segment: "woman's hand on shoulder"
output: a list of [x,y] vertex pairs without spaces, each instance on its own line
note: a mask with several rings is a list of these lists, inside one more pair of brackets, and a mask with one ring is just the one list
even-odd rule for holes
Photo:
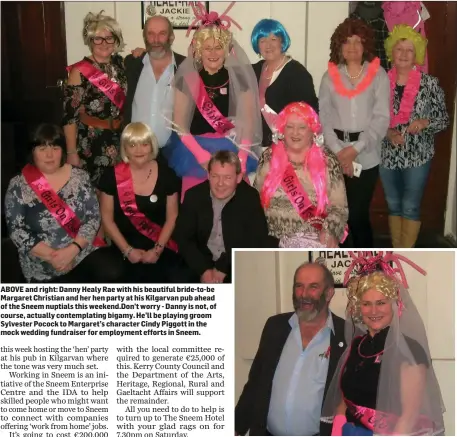
[[146,51],[146,49],[144,48],[140,48],[138,47],[131,51],[131,53],[135,59],[136,58],[141,57]]
[[68,85],[72,85],[74,86],[81,85],[81,76],[79,71],[77,68],[73,67],[70,71],[67,82]]

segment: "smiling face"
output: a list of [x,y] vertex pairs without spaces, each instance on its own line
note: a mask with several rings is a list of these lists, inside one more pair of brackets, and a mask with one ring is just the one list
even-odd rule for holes
[[220,200],[224,200],[230,197],[235,191],[242,178],[242,174],[237,174],[235,165],[227,163],[225,164],[215,161],[212,165],[208,175],[211,193],[216,198]]
[[130,164],[140,167],[148,162],[152,160],[152,147],[148,142],[143,144],[130,144],[125,147],[125,153],[128,159]]
[[362,41],[360,37],[356,35],[347,38],[346,42],[342,44],[342,55],[346,63],[352,62],[357,63],[362,63],[364,49]]
[[293,287],[293,304],[300,321],[307,322],[316,318],[322,311],[326,311],[330,301],[333,296],[334,290],[326,287],[323,269],[319,266],[310,264],[299,269],[295,275]]
[[303,119],[296,115],[292,113],[287,119],[284,129],[284,142],[286,146],[289,150],[298,152],[303,150],[311,146],[313,137],[313,133],[309,127]]
[[209,38],[203,42],[201,54],[203,67],[208,73],[213,74],[220,70],[224,64],[225,60],[225,50],[221,42],[213,38]]
[[398,42],[393,48],[392,53],[393,63],[396,68],[405,70],[410,69],[414,66],[416,57],[414,44],[408,40],[404,40]]
[[281,38],[271,33],[271,34],[266,37],[259,38],[258,44],[259,50],[262,57],[267,61],[273,62],[281,59],[282,55],[282,42]]
[[110,57],[113,53],[115,49],[116,38],[113,36],[112,32],[106,29],[101,29],[96,32],[95,36],[92,40],[92,53],[96,59],[101,57],[102,59]]
[[382,293],[373,288],[366,291],[362,296],[360,305],[363,322],[367,327],[372,336],[373,335],[388,326],[391,322],[393,317],[392,300],[383,295]]
[[61,166],[62,154],[62,149],[60,146],[52,145],[39,145],[33,149],[33,161],[35,165],[42,173],[47,174],[51,174],[58,170]]

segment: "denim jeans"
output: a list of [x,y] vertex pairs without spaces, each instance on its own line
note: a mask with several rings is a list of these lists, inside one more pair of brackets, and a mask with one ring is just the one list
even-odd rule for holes
[[431,165],[431,161],[426,162],[423,166],[391,170],[380,166],[380,175],[390,215],[397,216],[401,216],[407,219],[418,221],[420,220],[420,208],[425,186],[427,182]]

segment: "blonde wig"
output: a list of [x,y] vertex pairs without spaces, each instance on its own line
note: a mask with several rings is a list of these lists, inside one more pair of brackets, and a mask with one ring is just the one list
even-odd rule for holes
[[84,19],[83,32],[83,38],[84,44],[88,46],[92,49],[92,40],[96,35],[98,31],[105,30],[110,31],[116,40],[115,45],[115,53],[122,51],[125,45],[120,27],[117,21],[111,17],[103,14],[104,11],[102,11],[96,15],[90,12],[89,12]]
[[414,46],[415,50],[415,59],[417,64],[422,65],[424,64],[425,57],[428,40],[408,25],[400,24],[401,25],[396,25],[390,33],[384,44],[387,57],[391,62],[393,58],[393,50],[397,43],[401,41],[407,40],[412,42]]
[[399,285],[397,281],[381,271],[376,271],[366,275],[353,277],[349,280],[347,285],[348,307],[349,311],[355,323],[359,323],[362,322],[361,308],[360,307],[363,296],[369,289],[374,289],[382,294],[389,299],[397,300],[399,295]]
[[128,163],[129,159],[126,152],[127,147],[142,144],[149,144],[151,147],[151,159],[155,159],[157,157],[159,149],[157,138],[148,125],[141,122],[135,122],[127,125],[123,130],[120,141],[120,154],[123,161]]
[[193,36],[192,43],[194,58],[197,62],[201,62],[203,47],[204,42],[210,39],[214,38],[215,41],[220,43],[224,49],[226,58],[231,48],[232,38],[232,33],[228,30],[219,27],[215,26],[206,26],[196,30]]

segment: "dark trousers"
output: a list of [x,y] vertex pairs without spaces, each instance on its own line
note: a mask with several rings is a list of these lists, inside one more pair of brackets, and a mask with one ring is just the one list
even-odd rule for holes
[[120,264],[120,268],[122,276],[120,282],[125,283],[180,283],[195,283],[199,282],[199,278],[193,274],[180,255],[173,252],[167,249],[162,253],[157,263],[153,264],[138,263],[133,264],[128,260],[123,258],[122,253],[113,245],[110,249],[113,256],[117,258],[116,265]]
[[[379,165],[370,169],[362,171],[359,178],[355,177],[351,178],[344,176],[348,203],[349,212],[348,225],[352,242],[352,247],[357,248],[373,248],[373,234],[369,216],[370,206],[379,174]],[[340,246],[348,248],[351,247],[349,238]]]
[[59,276],[49,282],[56,283],[117,283],[122,282],[122,265],[121,260],[112,253],[110,247],[104,247],[96,250],[84,258],[76,267],[66,274]]

